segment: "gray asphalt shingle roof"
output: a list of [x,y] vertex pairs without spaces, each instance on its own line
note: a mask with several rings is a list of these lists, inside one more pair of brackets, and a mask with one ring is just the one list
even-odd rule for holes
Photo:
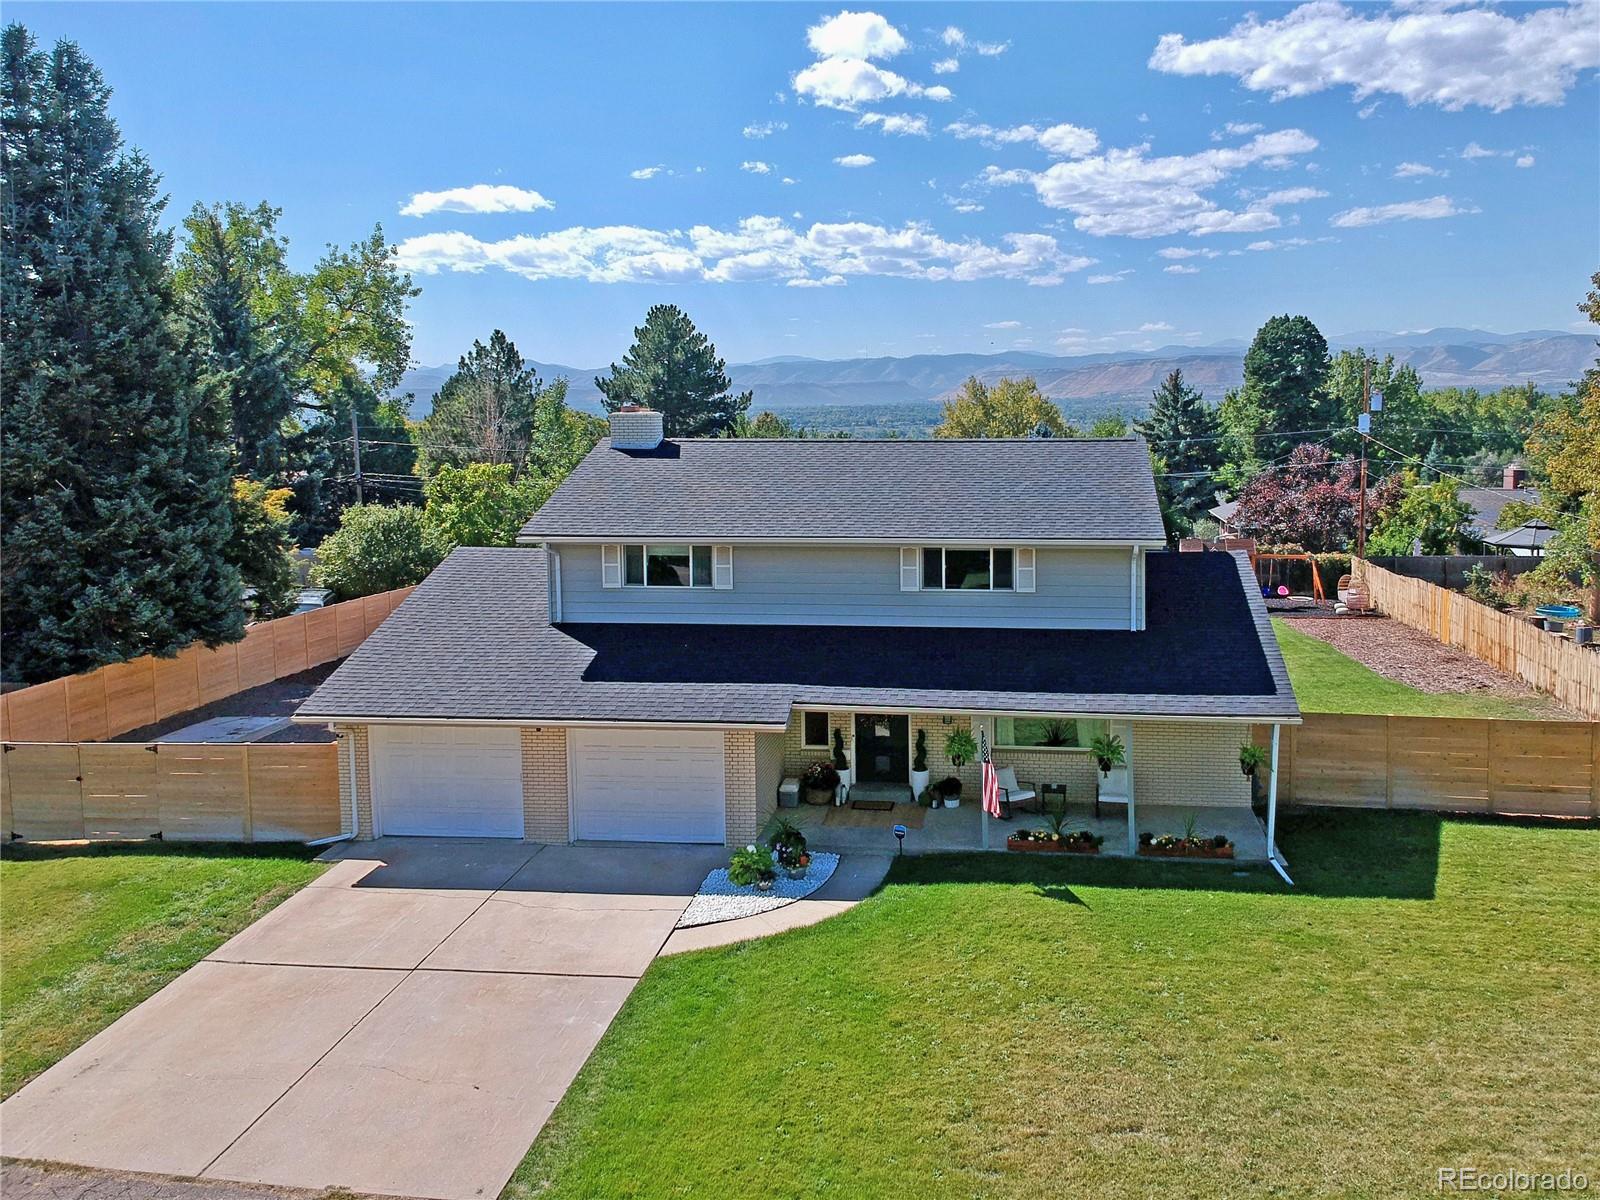
[[300,708],[300,717],[331,720],[386,718],[540,722],[580,721],[784,725],[794,704],[897,706],[951,710],[1295,719],[1299,711],[1247,558],[1237,554],[1153,554],[1148,563],[1148,628],[1143,631],[615,623],[549,624],[545,554],[533,548],[476,548],[456,550]]
[[603,439],[522,530],[523,539],[567,538],[749,540],[822,539],[1057,541],[1077,540],[1163,542],[1165,535],[1146,444],[1140,438],[991,440],[680,439],[650,451],[618,451]]

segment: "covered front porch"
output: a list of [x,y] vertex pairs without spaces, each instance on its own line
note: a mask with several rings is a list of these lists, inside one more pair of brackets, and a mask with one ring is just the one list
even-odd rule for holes
[[[1048,829],[1047,817],[1038,811],[1016,811],[1010,820],[989,818],[986,847],[983,814],[976,796],[963,797],[957,809],[927,808],[903,802],[886,811],[861,810],[851,807],[801,805],[797,808],[780,810],[776,815],[800,828],[813,848],[837,853],[894,852],[899,848],[892,828],[898,823],[907,827],[903,850],[909,854],[989,850],[1006,852],[1008,836],[1020,830]],[[1192,820],[1195,837],[1225,835],[1235,847],[1234,861],[1249,863],[1268,862],[1266,828],[1251,808],[1234,805],[1191,805],[1140,803],[1135,810],[1135,844],[1139,833],[1184,837]],[[1100,848],[1100,856],[1129,857],[1129,823],[1126,805],[1105,803],[1096,817],[1093,802],[1068,798],[1063,830],[1071,833],[1086,829],[1105,839]],[[1039,807],[1030,801],[1029,810]]]

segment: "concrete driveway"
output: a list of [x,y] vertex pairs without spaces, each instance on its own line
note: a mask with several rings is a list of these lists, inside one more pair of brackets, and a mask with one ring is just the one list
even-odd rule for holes
[[328,872],[0,1105],[0,1153],[102,1168],[299,1187],[466,1200],[497,1195],[633,986],[663,945],[703,876],[726,859],[721,847],[537,846],[515,842],[402,839],[352,845]]

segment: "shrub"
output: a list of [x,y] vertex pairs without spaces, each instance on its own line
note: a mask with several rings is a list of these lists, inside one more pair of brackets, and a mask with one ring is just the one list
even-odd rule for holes
[[847,769],[849,765],[849,759],[845,751],[842,730],[836,727],[833,731],[833,764],[836,769],[841,772]]
[[913,770],[921,772],[927,770],[927,742],[925,729],[918,729],[916,733],[913,763]]
[[769,840],[769,847],[777,854],[779,863],[785,866],[793,866],[802,865],[801,860],[807,859],[807,840],[801,830],[786,820],[780,820],[775,831]]
[[313,582],[334,592],[337,599],[346,600],[416,584],[426,577],[444,558],[450,547],[426,520],[421,507],[351,505],[343,511],[339,528],[321,543],[312,575]]
[[1472,566],[1466,574],[1462,591],[1468,598],[1491,607],[1500,608],[1505,607],[1505,602],[1497,590],[1497,577],[1483,564],[1479,563]]
[[773,853],[751,844],[731,854],[728,872],[729,881],[738,886],[752,886],[760,880],[776,878]]
[[962,783],[959,777],[951,775],[944,778],[933,787],[941,797],[959,797],[962,791]]

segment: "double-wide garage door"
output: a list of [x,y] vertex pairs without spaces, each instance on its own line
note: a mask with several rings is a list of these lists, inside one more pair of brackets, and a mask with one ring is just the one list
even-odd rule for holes
[[369,734],[369,756],[375,814],[379,832],[389,835],[522,838],[524,830],[520,735],[515,727],[372,725]]
[[723,735],[716,731],[597,729],[569,729],[573,833],[575,839],[703,843],[720,843],[724,840],[725,800]]

